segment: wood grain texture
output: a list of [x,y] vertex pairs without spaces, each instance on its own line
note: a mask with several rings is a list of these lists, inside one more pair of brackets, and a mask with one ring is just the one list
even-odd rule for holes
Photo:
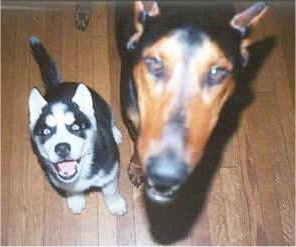
[[223,193],[227,199],[225,202],[227,228],[229,233],[228,236],[230,245],[250,245],[249,240],[250,239],[248,226],[249,224],[249,218],[247,213],[246,215],[247,210],[246,195],[245,197],[242,181],[241,172],[240,168],[226,169],[228,168],[223,169],[222,167],[220,174],[221,176]]
[[[25,243],[27,245],[43,245],[44,217],[44,183],[46,182],[42,173],[40,174],[39,165],[35,156],[30,150],[30,146],[28,146],[27,153],[27,157],[26,181],[25,185],[26,191],[30,192],[30,196],[26,198],[28,207],[26,215]],[[29,32],[30,36],[34,35],[38,37],[43,38],[45,33],[45,14],[44,10],[39,12],[32,12],[32,17]],[[30,88],[35,86],[35,82],[40,82],[40,73],[38,67],[35,62],[31,56],[29,56],[29,79],[28,83]],[[39,188],[33,189],[36,185],[37,183]]]
[[295,11],[291,11],[291,9],[295,9],[295,3],[292,1],[286,1],[284,5],[278,2],[273,3],[272,8],[273,6],[273,16],[277,21],[277,31],[281,37],[281,49],[282,47],[284,58],[285,56],[284,62],[286,66],[289,82],[291,92],[292,100],[295,107],[295,27]]
[[12,100],[10,108],[12,112],[12,120],[10,128],[14,131],[11,132],[12,143],[10,165],[10,181],[8,223],[8,243],[15,245],[19,245],[25,242],[26,213],[28,208],[26,197],[31,195],[24,185],[26,181],[27,159],[28,148],[30,144],[27,129],[27,115],[26,108],[21,106],[26,106],[27,104],[29,73],[29,53],[23,43],[27,43],[31,18],[31,13],[27,11],[21,16],[17,16],[16,29],[19,33],[16,40],[15,47],[12,53],[14,56],[14,74],[12,79],[10,82],[13,86]]
[[[270,56],[271,62],[272,60],[271,67],[274,69],[270,75],[270,80],[274,80],[274,97],[277,104],[279,118],[281,122],[282,127],[282,131],[285,138],[285,144],[290,166],[291,164],[291,172],[293,172],[292,176],[295,177],[295,148],[294,150],[295,142],[295,128],[291,127],[295,125],[295,107],[292,102],[291,97],[295,92],[290,90],[289,84],[289,80],[288,71],[284,63],[288,63],[285,58],[283,52],[283,47],[284,45],[281,40],[282,39],[278,39],[277,44]],[[267,20],[264,23],[264,30],[266,35],[269,35],[271,33],[275,34],[277,37],[281,37],[280,31],[282,27],[277,23],[274,9],[271,9],[270,13],[266,17]]]
[[[74,25],[74,3],[28,4],[34,9],[22,10],[3,10],[1,18],[2,36],[2,61],[1,128],[2,132],[1,179],[1,245],[111,245],[115,246],[154,245],[295,245],[295,156],[294,83],[295,62],[294,55],[294,9],[295,5],[278,2],[271,3],[270,10],[253,34],[255,44],[251,50],[255,51],[254,62],[245,72],[240,82],[244,85],[225,108],[199,167],[174,203],[167,207],[158,207],[143,199],[143,191],[132,186],[128,179],[127,168],[134,148],[121,118],[119,95],[120,62],[117,52],[114,29],[114,14],[113,3],[100,2],[92,4],[90,24],[84,32],[77,31]],[[128,214],[122,217],[110,215],[99,191],[93,191],[86,195],[86,207],[82,214],[74,216],[68,208],[65,200],[48,183],[31,149],[28,127],[27,97],[30,89],[34,86],[43,89],[38,67],[29,53],[28,40],[30,35],[38,36],[54,58],[64,80],[71,81],[81,80],[100,93],[112,107],[115,114],[117,125],[123,133],[124,141],[120,146],[120,170],[119,189],[128,204]],[[236,6],[237,12],[247,4],[239,2]]]
[[[255,170],[255,167],[252,165],[254,161],[250,148],[251,144],[249,139],[247,137],[245,128],[241,128],[238,132],[239,147],[240,159],[241,164],[243,164],[241,167],[241,172],[243,191],[246,198],[247,211],[244,213],[248,215],[249,221],[248,227],[249,237],[248,242],[249,240],[250,245],[266,245],[266,235],[264,231],[263,220],[262,216],[264,212],[259,202],[260,200],[260,196],[259,192],[258,185],[261,181],[257,181]],[[242,119],[242,125],[245,125],[246,119]]]
[[[261,207],[264,212],[263,219],[264,224],[270,226],[265,231],[267,238],[268,244],[279,242],[278,244],[282,243],[282,237],[285,237],[285,241],[289,242],[293,241],[294,224],[292,219],[294,219],[293,185],[293,181],[292,175],[288,161],[286,151],[284,147],[284,139],[282,135],[280,123],[274,110],[276,107],[272,95],[264,94],[250,107],[245,115],[247,119],[246,124],[246,135],[249,139],[249,143],[256,135],[259,139],[252,143],[253,150],[248,150],[253,160],[257,181],[261,181],[258,185],[260,196],[260,203]],[[257,128],[259,121],[263,128]],[[260,119],[255,117],[253,116],[260,116]],[[284,234],[280,232],[278,231],[284,231]],[[291,184],[287,181],[292,182]]]
[[2,92],[7,92],[4,94],[1,93],[1,126],[2,130],[6,130],[6,134],[3,133],[1,136],[1,181],[1,216],[2,222],[6,222],[6,225],[1,224],[1,245],[8,245],[8,229],[7,225],[9,217],[10,179],[10,172],[12,141],[12,127],[11,129],[12,121],[12,115],[10,111],[5,110],[6,107],[12,105],[13,84],[12,83],[14,75],[14,64],[15,56],[14,52],[16,37],[16,32],[12,32],[6,28],[7,29],[3,29],[3,27],[10,25],[16,26],[16,16],[12,13],[8,13],[4,18],[1,14],[2,35],[7,38],[1,42],[2,59],[1,68],[2,73],[1,75],[2,83],[1,88]]
[[222,179],[220,173],[217,173],[213,180],[211,187],[211,190],[209,195],[208,210],[207,208],[208,213],[210,230],[211,240],[211,244],[214,245],[227,245],[229,242],[230,244],[228,231],[227,227],[226,214],[226,209],[225,205],[223,192],[222,187]]

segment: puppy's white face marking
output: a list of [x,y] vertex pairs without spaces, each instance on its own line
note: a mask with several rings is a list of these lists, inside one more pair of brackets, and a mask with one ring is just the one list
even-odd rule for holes
[[65,112],[64,106],[59,104],[58,104],[54,106],[52,110],[53,114],[46,117],[45,123],[50,127],[54,127],[59,124],[63,123],[67,125],[70,125],[74,123],[75,119],[74,115],[73,113],[69,111]]
[[[76,119],[75,113],[71,110],[68,105],[60,102],[50,106],[50,111],[44,119],[44,124],[41,125],[46,127],[47,132],[41,132],[44,133],[48,133],[48,137],[40,137],[33,135],[35,141],[42,156],[43,156],[49,160],[53,163],[59,162],[63,160],[56,152],[55,148],[58,144],[62,143],[66,143],[70,145],[70,150],[69,157],[64,158],[67,160],[77,160],[87,153],[92,145],[94,140],[96,127],[93,123],[95,120],[93,115],[91,120],[89,115],[86,117],[83,112],[78,113],[85,118],[90,123],[83,123],[80,118]],[[84,126],[90,126],[87,128]],[[44,140],[40,139],[44,138]]]
[[45,123],[50,127],[55,127],[57,124],[55,117],[52,115],[50,115],[46,118]]
[[53,116],[55,121],[55,122],[54,126],[60,124],[71,124],[71,121],[74,122],[74,116],[72,112],[67,111],[67,106],[61,103],[56,103],[52,108],[52,115],[48,116],[49,117]]
[[[71,183],[77,179],[83,169],[83,164],[82,159],[92,153],[96,137],[97,126],[91,94],[87,87],[81,84],[77,87],[74,95],[70,101],[47,102],[40,94],[37,89],[33,89],[29,97],[30,126],[31,136],[40,155],[53,165],[49,165],[50,171],[55,173],[61,182],[67,183]],[[58,176],[61,174],[70,174],[76,168],[76,175],[71,179],[66,179]],[[63,150],[62,146],[67,148]],[[60,172],[65,171],[65,173]]]
[[72,112],[66,112],[64,118],[65,123],[66,125],[70,125],[74,123],[75,120],[74,115]]

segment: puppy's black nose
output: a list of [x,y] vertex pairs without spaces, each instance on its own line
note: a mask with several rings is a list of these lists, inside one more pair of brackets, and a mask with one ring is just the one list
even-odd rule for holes
[[57,155],[61,158],[65,158],[70,154],[71,148],[70,144],[66,143],[60,143],[55,146],[55,151]]
[[168,155],[163,156],[150,158],[147,165],[147,177],[153,184],[155,188],[162,192],[169,189],[174,186],[182,184],[188,176],[189,172],[188,166],[183,162]]

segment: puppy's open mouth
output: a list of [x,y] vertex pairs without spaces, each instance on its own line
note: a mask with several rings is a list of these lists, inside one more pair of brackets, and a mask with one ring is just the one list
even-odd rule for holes
[[180,185],[177,185],[169,187],[156,185],[150,180],[148,179],[146,183],[146,193],[148,197],[148,198],[157,203],[162,204],[166,204],[171,202],[175,197],[179,188],[180,188]]
[[63,179],[68,180],[72,178],[76,175],[78,171],[78,167],[79,161],[73,160],[65,160],[67,161],[62,161],[54,164],[54,167],[59,176]]

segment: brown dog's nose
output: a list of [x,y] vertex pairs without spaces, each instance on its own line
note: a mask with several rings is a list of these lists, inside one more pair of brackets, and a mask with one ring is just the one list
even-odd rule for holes
[[153,157],[149,159],[147,167],[147,178],[153,185],[157,189],[162,192],[169,189],[174,186],[182,184],[188,176],[189,172],[188,166],[183,162],[175,158],[170,155],[165,155],[158,157]]

